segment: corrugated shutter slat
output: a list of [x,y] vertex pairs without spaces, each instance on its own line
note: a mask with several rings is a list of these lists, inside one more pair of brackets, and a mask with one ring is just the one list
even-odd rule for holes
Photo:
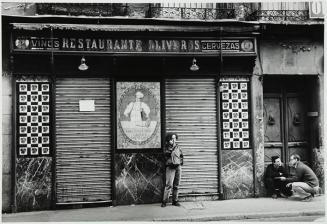
[[[56,186],[57,204],[74,203],[86,203],[104,201],[111,201],[111,159],[110,150],[111,146],[110,119],[110,83],[108,79],[86,78],[73,78],[75,79],[63,78],[56,81]],[[95,100],[95,111],[83,112],[79,112],[79,100]]]
[[217,157],[218,150],[217,127],[217,101],[216,83],[214,79],[167,79],[165,87],[166,89],[166,126],[167,132],[176,132],[179,136],[178,143],[182,148],[184,155],[184,163],[180,188],[180,195],[186,195],[198,194],[205,195],[213,195],[218,193],[218,162]]

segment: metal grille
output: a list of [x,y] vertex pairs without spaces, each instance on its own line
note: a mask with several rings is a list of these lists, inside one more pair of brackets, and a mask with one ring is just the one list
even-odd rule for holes
[[221,4],[207,3],[172,3],[166,2],[168,3],[162,3],[155,7],[151,7],[151,11],[150,13],[151,17],[169,18],[184,19],[196,19],[207,20],[224,19],[228,19],[235,18],[235,13],[234,4],[230,3]]
[[110,4],[104,3],[96,3],[92,4],[80,3],[37,3],[37,13],[41,15],[47,14],[62,15],[69,15],[76,16],[80,15],[93,16],[101,16],[105,17],[116,16],[134,16],[148,18],[146,17],[157,18],[166,18],[189,19],[202,19],[206,20],[223,19],[230,19],[235,18],[234,3],[168,3],[147,4],[143,3],[130,4],[114,3]]
[[261,11],[256,11],[256,16],[258,20],[265,21],[303,21],[308,20],[308,10],[259,10]]
[[166,83],[166,128],[167,132],[176,132],[179,136],[178,143],[181,147],[184,155],[184,162],[182,178],[180,186],[180,193],[183,195],[215,195],[218,191],[218,162],[217,158],[218,144],[217,132],[216,83],[214,79],[168,79]]
[[[67,79],[58,79],[56,83],[56,186],[57,204],[72,203],[106,202],[111,200],[111,163],[110,148],[111,144],[110,121],[110,110],[109,106],[110,98],[110,85],[108,79]],[[79,111],[79,100],[94,100],[95,107],[95,111]]]
[[41,15],[67,15],[78,16],[82,15],[89,16],[126,16],[128,7],[126,3],[125,4],[119,3],[110,4],[106,3],[37,3],[37,13]]
[[308,20],[309,16],[308,13],[308,5],[304,2],[265,2],[267,3],[262,3],[260,4],[260,8],[258,11],[254,12],[254,14],[257,20],[266,21],[303,21]]

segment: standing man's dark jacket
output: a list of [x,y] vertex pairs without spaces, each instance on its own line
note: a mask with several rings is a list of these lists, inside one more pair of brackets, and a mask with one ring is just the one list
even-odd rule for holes
[[295,166],[290,168],[290,177],[286,178],[286,182],[290,183],[293,182],[304,182],[308,184],[308,185],[312,187],[316,187],[319,186],[319,182],[317,177],[313,171],[306,165],[300,161],[299,160]]
[[165,162],[166,166],[174,167],[179,165],[183,165],[183,154],[178,144],[177,144],[174,146],[167,145],[164,149]]

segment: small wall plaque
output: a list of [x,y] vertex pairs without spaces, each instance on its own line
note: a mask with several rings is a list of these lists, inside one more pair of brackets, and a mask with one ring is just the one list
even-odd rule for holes
[[95,107],[94,100],[80,100],[79,103],[79,111],[95,111]]

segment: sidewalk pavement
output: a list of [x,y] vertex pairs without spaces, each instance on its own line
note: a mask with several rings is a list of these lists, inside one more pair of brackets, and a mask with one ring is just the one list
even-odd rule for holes
[[237,199],[217,201],[207,201],[181,202],[181,207],[172,206],[170,203],[164,208],[160,207],[160,204],[149,204],[107,207],[57,210],[33,212],[28,212],[9,214],[2,214],[2,222],[26,222],[30,221],[49,222],[92,221],[200,221],[218,221],[239,220],[264,218],[287,217],[310,216],[325,216],[325,199],[324,195],[319,195],[310,202],[304,202],[292,199],[278,198],[279,199],[265,198],[259,198]]

